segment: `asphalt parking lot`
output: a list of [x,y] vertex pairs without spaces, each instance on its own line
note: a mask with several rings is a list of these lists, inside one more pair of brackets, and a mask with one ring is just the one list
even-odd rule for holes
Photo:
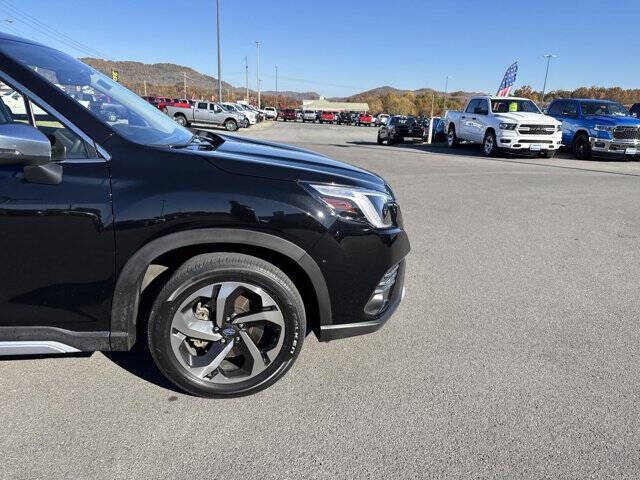
[[485,159],[478,148],[464,147],[451,152],[440,146],[412,145],[377,146],[375,128],[293,123],[280,123],[238,133],[262,139],[292,143],[377,172],[387,179],[399,199],[413,248],[408,263],[406,300],[384,329],[372,335],[323,344],[309,336],[294,368],[278,384],[256,395],[232,400],[203,400],[178,393],[161,378],[149,359],[139,354],[95,354],[88,356],[0,361],[2,437],[0,478],[348,478],[635,478],[640,470],[640,314],[640,214],[640,162],[576,161],[565,155],[552,159],[510,157]]

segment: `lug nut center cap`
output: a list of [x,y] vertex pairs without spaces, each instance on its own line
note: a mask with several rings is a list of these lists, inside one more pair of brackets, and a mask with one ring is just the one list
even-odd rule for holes
[[222,329],[221,332],[225,337],[234,337],[236,334],[236,329],[230,326],[229,326]]

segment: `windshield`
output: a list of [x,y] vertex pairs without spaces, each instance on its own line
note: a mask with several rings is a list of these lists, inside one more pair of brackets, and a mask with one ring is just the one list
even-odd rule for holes
[[491,101],[492,108],[492,112],[497,113],[521,112],[534,113],[541,113],[538,107],[530,100],[501,99],[495,99]]
[[389,123],[390,126],[405,124],[407,123],[408,119],[403,117],[393,117]]
[[0,48],[3,53],[33,69],[44,78],[89,110],[99,119],[125,138],[136,143],[151,145],[173,145],[187,143],[194,136],[191,132],[177,124],[169,117],[137,95],[96,70],[63,53],[46,47],[7,40]]
[[621,105],[616,103],[610,102],[581,102],[581,109],[583,115],[606,115],[623,116],[627,116],[628,114],[627,110]]

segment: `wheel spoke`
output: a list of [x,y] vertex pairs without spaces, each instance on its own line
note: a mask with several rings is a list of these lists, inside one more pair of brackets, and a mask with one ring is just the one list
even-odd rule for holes
[[231,322],[234,324],[259,322],[264,321],[272,323],[282,327],[284,326],[284,320],[282,314],[279,310],[265,310],[260,312],[249,314],[237,317]]
[[208,375],[219,367],[219,366],[233,347],[234,343],[233,340],[225,344],[219,343],[217,342],[212,344],[206,354],[199,356],[190,357],[190,372],[200,378],[202,378]]
[[225,317],[225,309],[227,301],[233,292],[238,288],[238,284],[229,282],[230,283],[223,283],[220,288],[216,300],[216,323],[218,327],[222,327]]
[[214,324],[211,321],[199,320],[194,317],[192,311],[189,310],[185,312],[177,312],[174,317],[172,324],[172,329],[176,330],[184,336],[200,340],[217,341],[221,339],[221,335],[213,331]]
[[242,338],[243,343],[246,349],[252,358],[253,362],[251,374],[250,375],[252,376],[263,371],[266,367],[264,360],[260,351],[255,343],[246,331],[241,331],[240,335]]

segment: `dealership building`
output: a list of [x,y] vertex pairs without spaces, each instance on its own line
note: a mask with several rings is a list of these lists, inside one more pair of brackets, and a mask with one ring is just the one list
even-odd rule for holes
[[326,100],[323,96],[316,100],[303,100],[302,107],[305,110],[338,112],[342,111],[365,112],[369,111],[368,103],[344,102],[334,102]]

